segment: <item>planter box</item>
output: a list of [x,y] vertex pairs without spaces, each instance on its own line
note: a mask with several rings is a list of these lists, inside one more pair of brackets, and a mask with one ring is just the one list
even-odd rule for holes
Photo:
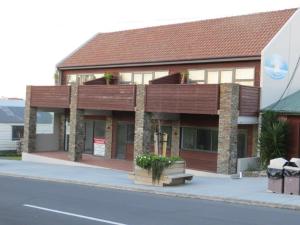
[[135,167],[133,177],[135,185],[136,184],[150,185],[161,186],[171,185],[184,184],[186,179],[191,180],[192,176],[188,174],[185,174],[185,162],[183,161],[177,161],[172,165],[163,170],[161,177],[159,181],[156,180],[154,183],[152,180],[152,172],[151,170],[149,171],[140,167],[136,165]]

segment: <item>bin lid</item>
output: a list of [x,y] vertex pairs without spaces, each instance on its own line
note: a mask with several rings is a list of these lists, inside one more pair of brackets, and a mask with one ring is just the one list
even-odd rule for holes
[[283,158],[276,158],[271,160],[270,159],[270,163],[268,167],[269,168],[283,169],[283,167],[288,161]]
[[285,170],[296,171],[300,171],[300,168],[299,167],[285,166],[284,167]]
[[300,158],[293,158],[289,161],[294,163],[298,166],[296,167],[300,167]]

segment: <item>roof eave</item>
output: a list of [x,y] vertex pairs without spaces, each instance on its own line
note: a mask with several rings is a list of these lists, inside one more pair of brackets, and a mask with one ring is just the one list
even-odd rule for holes
[[163,61],[143,62],[126,63],[114,64],[93,65],[79,66],[57,66],[57,69],[61,70],[76,69],[86,69],[107,68],[127,67],[146,66],[151,66],[168,65],[189,64],[198,64],[211,63],[224,62],[245,61],[254,61],[259,60],[261,59],[261,55],[255,55],[253,56],[245,56],[227,57],[217,58],[197,59],[181,60]]

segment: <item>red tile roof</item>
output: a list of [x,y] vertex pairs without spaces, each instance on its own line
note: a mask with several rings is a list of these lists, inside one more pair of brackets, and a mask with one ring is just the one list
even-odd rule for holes
[[58,67],[98,66],[116,64],[143,63],[170,61],[192,60],[235,57],[243,57],[260,56],[262,50],[271,39],[287,21],[297,9],[288,9],[286,10],[259,13],[247,15],[222,18],[184,23],[137,29],[107,33],[100,33],[60,63]]

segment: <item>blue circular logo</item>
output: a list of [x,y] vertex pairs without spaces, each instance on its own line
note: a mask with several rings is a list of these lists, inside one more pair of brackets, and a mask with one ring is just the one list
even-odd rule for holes
[[286,76],[288,72],[288,65],[284,58],[279,55],[275,54],[270,57],[267,57],[264,63],[264,70],[266,74],[267,75],[273,79],[276,80],[280,80],[286,77]]

